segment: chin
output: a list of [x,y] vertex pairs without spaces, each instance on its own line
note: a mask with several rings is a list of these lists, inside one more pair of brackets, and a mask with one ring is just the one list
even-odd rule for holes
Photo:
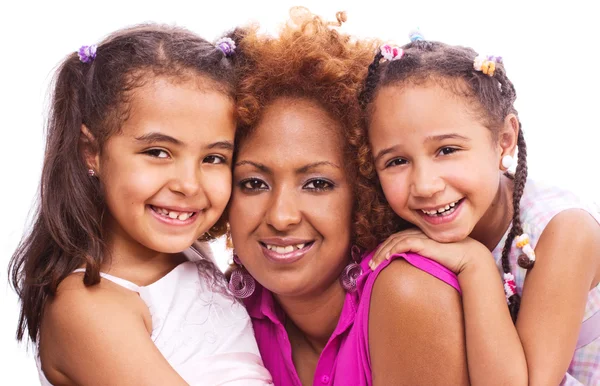
[[195,239],[187,237],[183,238],[166,237],[164,238],[154,238],[151,243],[146,244],[147,247],[157,252],[161,253],[174,254],[179,253],[185,250],[191,246],[195,240]]
[[427,231],[423,231],[427,236],[433,240],[442,243],[450,243],[457,242],[461,241],[465,239],[469,236],[470,233],[457,230],[453,231],[435,232]]

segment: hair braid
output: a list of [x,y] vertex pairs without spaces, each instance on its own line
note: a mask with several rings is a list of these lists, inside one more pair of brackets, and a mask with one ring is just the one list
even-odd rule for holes
[[359,95],[359,103],[362,109],[365,109],[370,102],[373,96],[376,87],[378,82],[379,74],[379,65],[381,60],[383,56],[380,49],[375,56],[373,62],[369,65],[368,69],[368,73],[365,79],[364,86],[362,90]]
[[[514,185],[513,192],[513,213],[512,226],[505,243],[502,253],[502,265],[504,273],[510,273],[509,253],[515,237],[522,234],[523,230],[520,218],[520,202],[524,189],[528,172],[526,159],[527,155],[526,145],[523,133],[521,129],[522,126],[519,122],[519,130],[517,142],[518,148],[518,160],[517,167],[513,181]],[[517,316],[520,306],[520,296],[516,293],[509,298],[509,307],[512,319],[516,323]]]

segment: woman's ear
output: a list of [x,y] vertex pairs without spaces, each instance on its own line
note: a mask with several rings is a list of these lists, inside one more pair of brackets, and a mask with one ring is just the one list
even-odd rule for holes
[[80,134],[79,147],[80,151],[83,156],[85,164],[89,171],[90,175],[99,175],[100,171],[99,169],[100,165],[99,159],[100,155],[99,148],[97,141],[93,135],[85,125],[82,124]]

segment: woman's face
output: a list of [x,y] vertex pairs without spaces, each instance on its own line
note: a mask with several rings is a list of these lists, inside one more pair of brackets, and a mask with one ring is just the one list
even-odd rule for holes
[[333,285],[339,285],[338,278],[343,268],[348,262],[348,252],[350,247],[353,200],[352,190],[345,166],[343,137],[340,125],[318,104],[307,99],[281,98],[271,103],[265,110],[261,120],[254,130],[240,145],[234,169],[233,190],[229,213],[232,237],[236,252],[244,266],[259,283],[276,294],[284,296],[302,296],[320,292]]

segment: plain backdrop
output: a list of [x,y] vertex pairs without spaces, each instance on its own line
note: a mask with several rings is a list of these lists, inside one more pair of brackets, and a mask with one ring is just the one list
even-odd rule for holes
[[[597,150],[600,140],[598,114],[600,109],[599,50],[600,29],[593,1],[572,0],[567,2],[539,1],[388,1],[378,0],[356,1],[207,1],[155,0],[135,1],[4,1],[0,6],[0,149],[0,205],[5,216],[0,223],[0,385],[34,385],[39,383],[31,351],[25,344],[18,345],[14,338],[18,314],[17,297],[7,283],[7,267],[10,258],[28,224],[30,212],[37,193],[44,147],[43,125],[48,101],[48,85],[54,69],[64,56],[85,44],[93,44],[112,31],[122,27],[148,21],[162,22],[184,26],[212,41],[236,25],[258,20],[266,31],[274,32],[287,18],[289,7],[300,4],[333,21],[336,10],[346,10],[349,18],[342,30],[364,37],[373,37],[404,44],[411,29],[419,27],[427,39],[471,46],[481,53],[503,56],[509,76],[517,87],[518,96],[517,105],[528,145],[530,175],[539,179],[552,180],[569,187],[594,200],[600,201],[600,184],[597,169]],[[215,248],[222,264],[227,259],[220,243]]]

